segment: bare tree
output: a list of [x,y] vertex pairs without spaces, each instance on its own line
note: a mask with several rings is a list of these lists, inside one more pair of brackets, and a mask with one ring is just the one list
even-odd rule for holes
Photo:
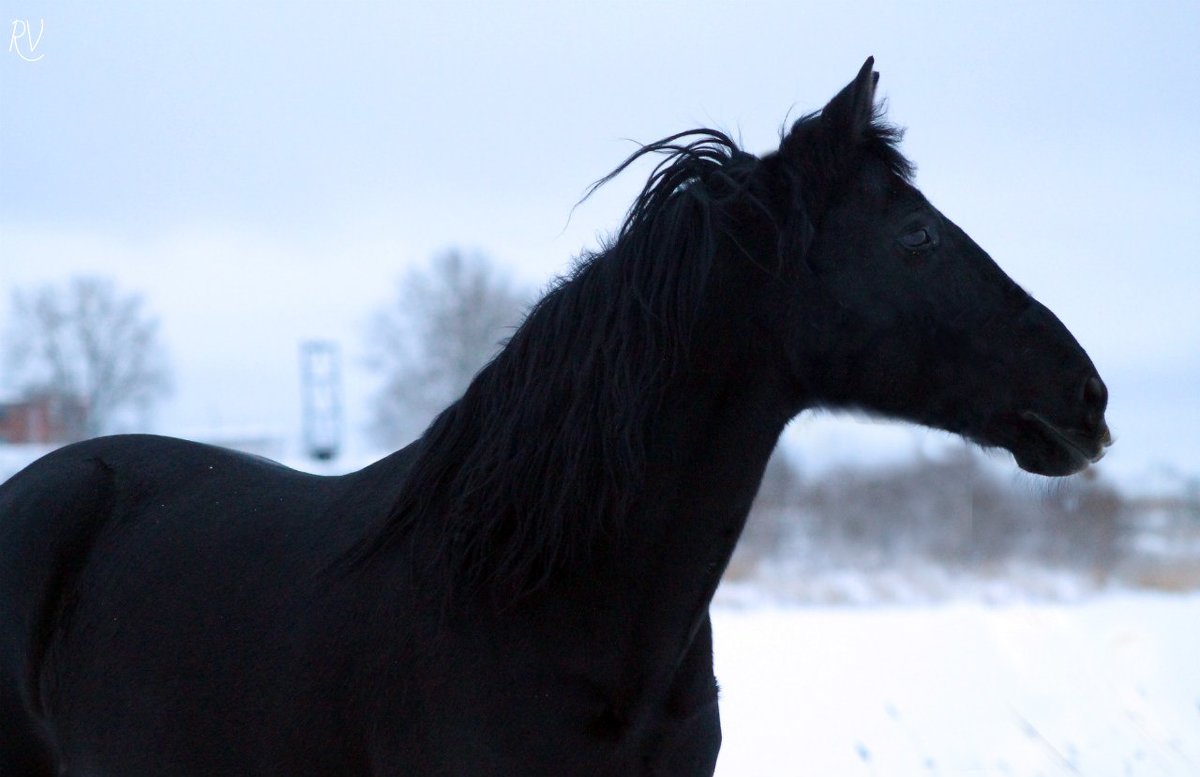
[[375,315],[369,337],[369,365],[382,375],[383,384],[374,401],[372,432],[377,441],[392,448],[417,436],[439,411],[461,395],[477,371],[497,352],[499,345],[518,322],[527,298],[484,255],[452,249],[435,257],[428,267],[413,269],[401,278],[394,301]]
[[163,348],[158,339],[158,320],[145,312],[140,295],[121,293],[111,280],[98,277],[76,277],[62,286],[48,285],[27,292],[17,291],[13,293],[11,319],[2,351],[7,383],[26,397],[44,397],[75,411],[66,414],[65,435],[70,439],[80,439],[112,431],[130,413],[144,412],[170,391],[170,376]]

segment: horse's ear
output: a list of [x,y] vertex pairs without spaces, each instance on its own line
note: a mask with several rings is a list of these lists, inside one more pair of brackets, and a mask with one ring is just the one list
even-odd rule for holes
[[823,126],[834,137],[856,142],[864,137],[873,119],[875,111],[875,89],[880,74],[873,71],[874,57],[868,57],[854,80],[839,92],[825,107],[821,113]]
[[781,154],[800,163],[819,176],[837,176],[854,153],[856,145],[867,136],[875,114],[874,98],[878,74],[873,71],[874,58],[870,56],[863,65],[854,80],[833,97],[820,112],[798,120],[781,144]]

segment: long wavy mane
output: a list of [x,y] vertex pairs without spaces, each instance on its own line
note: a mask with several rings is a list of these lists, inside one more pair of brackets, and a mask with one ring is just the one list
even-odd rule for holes
[[420,452],[383,529],[371,544],[377,548],[412,530],[433,540],[462,584],[492,583],[517,593],[538,587],[553,571],[585,554],[599,535],[619,532],[637,494],[645,466],[647,428],[667,386],[688,358],[690,340],[718,242],[722,208],[740,193],[758,161],[721,132],[700,128],[645,145],[592,187],[592,191],[647,154],[664,154],[617,233],[601,251],[579,257],[570,273],[556,281],[493,360],[475,378],[462,397],[437,417],[418,442]]

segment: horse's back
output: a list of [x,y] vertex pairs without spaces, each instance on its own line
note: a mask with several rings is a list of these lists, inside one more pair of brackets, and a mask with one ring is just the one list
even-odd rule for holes
[[[0,774],[49,774],[50,765],[96,774],[232,773],[273,756],[255,751],[254,727],[286,723],[271,720],[280,694],[294,692],[306,679],[279,677],[305,663],[303,652],[323,574],[337,549],[336,526],[325,520],[336,493],[335,480],[304,475],[267,461],[203,445],[149,436],[123,436],[94,440],[63,448],[32,464],[0,488]],[[204,764],[187,760],[195,753],[215,753],[199,744],[201,739],[224,740],[231,745]],[[156,746],[137,748],[148,735]]]

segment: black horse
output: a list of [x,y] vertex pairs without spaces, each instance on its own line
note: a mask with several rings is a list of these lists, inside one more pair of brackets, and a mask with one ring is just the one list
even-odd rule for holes
[[502,351],[416,443],[356,474],[324,479],[217,448],[153,436],[113,436],[66,447],[37,461],[0,488],[0,775],[117,777],[223,775],[711,775],[721,740],[708,608],[779,434],[788,420],[807,407],[855,408],[955,432],[982,445],[1007,448],[1023,469],[1046,475],[1072,474],[1098,458],[1110,440],[1104,418],[1106,390],[1088,356],[1057,318],[1009,279],[977,245],[912,187],[912,168],[874,102],[875,75],[871,62],[822,111],[797,120],[774,153],[753,157],[715,130],[680,133],[638,151],[665,154],[610,245],[583,260],[538,303]]

